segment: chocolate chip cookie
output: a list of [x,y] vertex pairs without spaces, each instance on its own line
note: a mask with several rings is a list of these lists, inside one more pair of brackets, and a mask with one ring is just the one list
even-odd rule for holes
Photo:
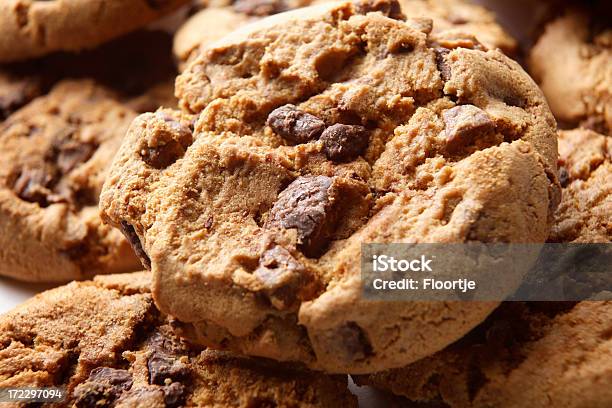
[[149,290],[149,272],[119,276],[97,277],[95,281],[73,283],[42,293],[0,318],[0,387],[36,386],[41,387],[65,387],[66,399],[57,406],[92,407],[179,407],[245,407],[278,406],[331,407],[356,407],[356,399],[348,392],[346,375],[335,377],[312,373],[298,368],[188,346],[174,335],[169,320],[155,309]]
[[538,82],[548,100],[552,111],[563,126],[573,127],[579,124],[609,136],[612,128],[612,30],[609,25],[609,15],[591,15],[585,11],[569,10],[565,14],[550,22],[530,52],[529,65],[531,73]]
[[[226,35],[230,32],[258,18],[301,7],[329,2],[329,0],[240,0],[233,3],[233,7],[209,7],[197,13],[188,20],[176,34],[174,42],[174,54],[183,65],[189,60],[190,55],[196,54],[199,47],[210,44]],[[515,54],[517,50],[517,43],[497,22],[494,14],[482,6],[462,0],[402,0],[400,3],[403,13],[410,18],[429,18],[434,20],[433,28],[435,32],[449,31],[449,35],[474,35],[489,48],[499,48],[509,55]]]
[[131,126],[104,187],[100,202],[104,220],[124,230],[154,274],[153,296],[162,310],[177,318],[182,334],[200,343],[280,360],[300,361],[314,368],[335,372],[367,373],[423,358],[458,339],[485,318],[497,304],[380,302],[363,299],[359,263],[362,242],[545,242],[559,198],[555,122],[539,89],[519,65],[497,50],[488,50],[474,38],[437,36],[425,20],[404,20],[398,2],[382,0],[362,3],[341,2],[302,9],[269,17],[229,35],[194,59],[176,82],[181,111],[164,110],[140,116]]
[[22,60],[48,54],[55,51],[78,51],[96,46],[102,43],[143,26],[185,4],[188,0],[145,0],[129,1],[83,0],[41,1],[31,0],[8,0],[0,2],[0,63]]
[[126,271],[139,269],[138,261],[120,232],[102,224],[97,209],[98,199],[107,168],[129,125],[136,113],[117,102],[111,93],[89,81],[66,81],[60,83],[47,95],[36,99],[7,118],[0,126],[0,233],[0,274],[27,281],[63,281],[85,278],[93,274]]
[[585,301],[577,304],[537,302],[531,303],[508,302],[504,304],[480,326],[464,338],[444,350],[404,368],[355,378],[358,383],[373,385],[406,397],[413,401],[454,408],[463,407],[609,407],[612,402],[612,344],[612,301]]
[[[416,401],[441,403],[453,407],[528,406],[555,407],[605,407],[612,403],[612,361],[611,356],[612,302],[585,302],[577,304],[567,302],[505,303],[480,326],[465,337],[446,349],[407,367],[355,378],[359,383],[373,385]],[[612,243],[612,226],[610,222],[612,211],[612,142],[610,138],[585,129],[559,132],[560,178],[563,189],[562,199],[549,240],[555,242]]]
[[577,129],[569,131],[559,131],[559,140],[560,165],[559,174],[563,189],[562,200],[557,211],[556,220],[553,226],[549,240],[553,242],[612,243],[612,138],[584,129]]

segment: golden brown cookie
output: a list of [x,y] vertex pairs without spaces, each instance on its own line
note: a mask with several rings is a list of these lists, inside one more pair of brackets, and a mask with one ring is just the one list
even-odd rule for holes
[[233,2],[218,2],[200,10],[188,19],[177,32],[174,39],[173,52],[181,67],[189,61],[191,55],[196,55],[199,48],[220,39],[232,31],[260,18],[297,8],[304,7],[314,3],[312,0],[240,0]]
[[95,281],[73,283],[40,294],[0,318],[0,387],[65,387],[67,397],[60,406],[91,407],[254,407],[259,406],[356,407],[356,399],[348,392],[346,375],[334,377],[314,373],[298,368],[189,346],[174,335],[167,318],[156,310],[148,288],[147,272],[119,276],[97,277]]
[[114,100],[114,95],[90,81],[65,81],[55,86],[49,94],[36,99],[7,118],[0,126],[0,233],[0,274],[22,280],[54,282],[85,278],[97,273],[109,273],[140,269],[138,261],[120,232],[102,224],[97,210],[98,199],[108,166],[118,148],[129,124],[137,114]]
[[584,129],[559,132],[560,176],[563,189],[562,200],[559,206],[549,240],[553,242],[612,243],[612,138]]
[[552,111],[563,126],[574,126],[580,123],[601,133],[609,135],[612,128],[612,30],[609,25],[609,16],[603,15],[589,15],[586,11],[568,10],[566,13],[546,25],[545,30],[530,52],[529,61],[530,71],[539,84],[548,100]]
[[[372,385],[419,402],[439,403],[451,407],[560,407],[608,407],[612,402],[612,302],[584,302],[577,303],[559,302],[505,303],[482,324],[462,339],[442,351],[404,368],[358,377],[357,381],[361,384]],[[612,164],[612,139],[589,130],[559,131],[560,172],[563,194],[549,242],[612,243]]]
[[[210,44],[226,35],[230,32],[259,18],[285,11],[314,4],[320,4],[330,2],[329,0],[242,0],[234,2],[231,6],[206,8],[193,15],[181,28],[176,34],[174,42],[174,53],[178,61],[184,65],[191,55],[197,54],[198,48]],[[494,14],[483,7],[464,0],[401,0],[400,4],[405,15],[410,18],[429,18],[434,20],[434,32],[448,31],[453,35],[474,35],[489,48],[499,48],[509,55],[515,54],[517,50],[517,43],[497,22]]]
[[120,1],[96,0],[67,0],[47,1],[25,0],[5,0],[0,3],[0,63],[4,63],[42,56],[57,51],[78,51],[94,47],[111,39],[139,28],[187,3],[187,0],[142,0]]
[[[156,30],[140,30],[105,44],[95,49],[81,52],[77,55],[66,53],[59,53],[26,62],[2,65],[0,72],[0,121],[35,98],[48,92],[54,84],[66,78],[77,79],[90,79],[113,90],[118,100],[125,102],[134,110],[138,112],[154,111],[160,106],[175,107],[177,102],[174,96],[174,80],[177,74],[171,50],[172,38],[171,34]],[[107,61],[115,61],[111,65]]]
[[545,242],[559,198],[555,122],[539,89],[519,65],[497,50],[490,50],[473,38],[433,35],[430,20],[404,20],[397,2],[384,0],[354,4],[346,2],[318,6],[275,15],[232,33],[199,55],[176,81],[182,112],[166,110],[141,116],[132,124],[104,187],[101,203],[104,219],[123,230],[154,273],[153,294],[159,307],[182,322],[182,333],[201,343],[280,360],[300,361],[314,368],[337,372],[365,373],[396,366],[427,356],[458,339],[485,318],[497,304],[379,302],[363,299],[360,275],[360,249],[363,242]]
[[506,302],[481,325],[464,338],[442,351],[403,368],[355,378],[358,383],[372,385],[406,397],[413,401],[454,408],[467,407],[565,407],[604,408],[612,405],[612,301],[585,301],[577,304],[536,302],[530,303]]

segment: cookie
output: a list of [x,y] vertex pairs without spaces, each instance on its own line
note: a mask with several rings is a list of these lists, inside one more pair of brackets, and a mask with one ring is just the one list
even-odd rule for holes
[[444,350],[404,368],[354,378],[358,383],[372,385],[406,397],[413,401],[454,408],[463,407],[609,407],[612,403],[612,301],[585,301],[577,304],[536,302],[532,303],[509,302],[504,304],[484,323],[463,339]]
[[[562,126],[571,127],[579,124],[609,136],[612,128],[612,31],[605,17],[592,15],[576,10],[571,10],[546,25],[543,33],[530,52],[529,59],[530,72],[539,84],[548,100],[552,111]],[[601,23],[596,20],[603,17]]]
[[[584,302],[579,303],[561,302],[505,303],[480,326],[465,337],[443,351],[406,367],[355,378],[362,385],[372,385],[416,401],[441,403],[450,407],[528,406],[549,407],[603,407],[612,404],[612,342],[609,334],[612,329],[612,302]],[[563,192],[549,242],[612,243],[612,227],[609,222],[612,211],[612,168],[611,164],[612,142],[610,138],[585,129],[559,131],[560,175]]]
[[199,48],[220,39],[229,33],[259,18],[301,7],[305,7],[314,2],[310,0],[238,0],[234,2],[223,2],[201,9],[186,21],[177,32],[174,39],[173,52],[180,66],[184,66],[189,60],[191,55],[196,55]]
[[[196,54],[199,47],[212,43],[232,31],[253,21],[257,18],[300,7],[329,2],[325,0],[312,1],[306,0],[291,1],[275,0],[241,0],[233,3],[233,7],[212,7],[206,8],[193,16],[186,22],[176,34],[174,42],[174,53],[178,61],[184,64],[188,61],[190,55]],[[402,0],[400,3],[403,13],[410,18],[431,18],[434,22],[434,32],[450,31],[449,35],[470,34],[474,35],[489,48],[500,48],[508,55],[514,55],[517,50],[517,43],[497,22],[494,14],[483,7],[463,0]]]
[[117,102],[111,93],[89,81],[67,81],[57,84],[48,95],[36,99],[7,118],[0,126],[0,228],[0,274],[21,280],[54,282],[85,278],[97,273],[108,273],[140,269],[138,261],[120,232],[102,224],[97,209],[98,199],[107,168],[129,125],[136,113]]
[[559,132],[560,177],[563,188],[562,200],[557,211],[556,219],[549,238],[553,242],[612,243],[612,138],[584,129]]
[[95,281],[75,282],[40,294],[0,318],[0,387],[36,386],[41,387],[65,387],[65,399],[59,406],[92,407],[133,407],[138,406],[161,407],[212,407],[298,406],[311,407],[357,407],[356,398],[347,390],[347,376],[333,377],[306,371],[302,369],[189,346],[174,335],[169,320],[156,310],[149,291],[148,273],[135,273],[122,276],[97,277]]
[[[0,71],[0,122],[12,113],[37,97],[47,93],[54,84],[66,78],[77,79],[91,79],[112,90],[119,101],[126,103],[129,107],[138,112],[154,111],[160,106],[175,107],[177,102],[174,96],[174,80],[177,73],[171,50],[172,46],[172,35],[156,30],[140,30],[105,44],[95,49],[84,51],[76,55],[65,53],[58,53],[42,58],[25,62],[3,65]],[[107,61],[117,61],[111,65]]]
[[8,0],[0,3],[0,63],[22,60],[45,55],[57,51],[78,51],[94,47],[114,38],[134,30],[176,9],[188,1],[184,0],[147,0],[129,1],[87,0],[68,0],[49,2],[26,0]]
[[417,360],[455,341],[483,320],[497,304],[373,302],[362,297],[359,260],[362,242],[545,242],[559,198],[555,122],[540,91],[519,65],[497,50],[488,50],[474,39],[436,37],[424,20],[404,20],[397,2],[383,0],[366,3],[333,3],[275,15],[230,34],[193,60],[176,82],[181,111],[162,110],[135,119],[115,160],[100,199],[103,219],[125,231],[154,274],[153,296],[163,311],[179,319],[183,335],[204,344],[285,361],[300,361],[311,367],[332,372],[371,372]]

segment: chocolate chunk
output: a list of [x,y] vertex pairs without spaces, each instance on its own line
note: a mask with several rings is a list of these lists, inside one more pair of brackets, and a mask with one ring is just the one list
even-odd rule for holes
[[364,126],[354,125],[335,124],[324,130],[320,138],[323,143],[323,150],[329,160],[339,162],[343,162],[352,160],[358,157],[364,151],[368,144],[369,138],[369,133]]
[[173,336],[169,336],[163,333],[158,330],[156,330],[149,336],[146,342],[148,347],[157,351],[172,354],[182,354],[187,352],[186,348],[179,340],[179,339]]
[[339,353],[341,353],[346,361],[358,361],[364,359],[372,354],[372,347],[363,329],[356,322],[347,322],[346,324],[334,329],[332,338],[336,339],[340,343],[340,347],[337,347]]
[[50,199],[53,195],[52,189],[58,178],[57,170],[53,166],[43,163],[38,167],[24,167],[18,173],[12,186],[13,191],[23,200],[28,202],[37,203],[42,207],[45,207],[57,200]]
[[149,371],[149,384],[165,385],[166,378],[175,381],[186,378],[189,374],[189,369],[186,364],[179,360],[178,356],[171,355],[160,351],[153,351],[149,357],[147,364]]
[[451,53],[449,49],[439,47],[434,49],[436,60],[437,67],[440,73],[441,78],[443,82],[447,82],[451,77],[451,69],[445,59],[448,54]]
[[278,108],[271,112],[267,119],[267,125],[276,133],[292,144],[302,144],[319,137],[325,128],[325,123],[315,116],[299,110],[296,106],[289,104]]
[[180,406],[184,403],[187,391],[187,389],[182,383],[174,382],[169,385],[162,388],[164,395],[164,400],[166,407],[171,408],[175,407]]
[[265,227],[270,228],[296,229],[298,245],[305,255],[311,257],[319,256],[330,240],[337,221],[334,211],[335,196],[332,186],[334,179],[326,176],[304,176],[298,178],[279,194],[278,200],[270,211]]
[[149,336],[146,342],[147,347],[152,350],[147,363],[149,371],[149,382],[152,384],[165,385],[167,379],[175,381],[185,378],[189,375],[189,367],[179,359],[180,357],[187,354],[186,349],[178,339],[167,335],[159,331],[156,331]]
[[80,164],[86,162],[93,154],[98,147],[93,143],[76,141],[70,138],[73,130],[69,129],[60,135],[47,151],[43,157],[33,164],[28,165],[19,170],[12,187],[16,194],[25,201],[38,203],[42,207],[61,202],[68,203],[73,202],[75,193],[69,181],[62,178]]
[[134,227],[125,221],[121,221],[120,225],[120,229],[125,236],[138,257],[145,268],[149,270],[151,269],[151,263],[150,259],[147,254],[144,250],[140,239],[136,233]]
[[122,369],[116,369],[108,367],[97,367],[91,371],[89,376],[88,381],[91,381],[101,383],[108,384],[119,387],[126,390],[130,388],[132,384],[132,378],[131,374],[127,371]]
[[71,139],[63,140],[53,146],[56,165],[62,174],[67,174],[79,165],[86,162],[90,159],[97,148],[96,144],[89,142],[83,142]]
[[150,141],[141,148],[141,156],[144,162],[157,169],[162,169],[168,167],[184,155],[187,149],[193,141],[193,136],[191,128],[185,124],[171,117],[163,112],[158,112],[154,115],[163,121],[163,124],[157,124],[153,130],[154,134],[152,136],[155,141],[152,145]]
[[236,0],[233,6],[235,11],[241,13],[252,16],[256,16],[263,17],[279,13],[288,10],[288,8],[284,0]]
[[559,166],[559,178],[560,186],[564,188],[568,186],[570,182],[570,176],[568,171],[566,167],[564,166]]
[[259,263],[259,267],[254,271],[254,275],[264,284],[264,290],[273,305],[280,310],[284,310],[293,306],[297,299],[299,290],[307,283],[306,270],[303,265],[292,256],[291,253],[281,246],[276,246],[264,252],[260,258]]
[[446,137],[447,149],[450,152],[455,152],[472,143],[477,136],[484,136],[495,129],[495,124],[486,112],[473,105],[459,105],[447,110],[443,113],[443,117],[446,127],[445,133]]
[[84,408],[95,407],[108,407],[112,406],[114,401],[121,396],[121,394],[132,387],[133,382],[131,374],[125,370],[106,367],[98,367],[91,371],[88,380],[84,383],[77,386],[74,391],[75,401],[75,406]]
[[401,7],[398,1],[388,1],[372,0],[370,1],[361,1],[355,2],[356,7],[358,14],[366,14],[370,12],[380,12],[384,15],[390,18],[398,20],[405,20],[405,16],[402,14]]

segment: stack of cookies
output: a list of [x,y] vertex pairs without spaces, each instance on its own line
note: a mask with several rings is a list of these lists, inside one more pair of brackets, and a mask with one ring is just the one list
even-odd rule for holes
[[59,387],[65,391],[60,407],[356,407],[365,388],[348,387],[349,374],[357,385],[387,391],[397,406],[492,407],[612,407],[612,301],[552,302],[386,302],[363,297],[360,256],[363,243],[612,243],[612,27],[602,1],[583,4],[550,1],[535,33],[521,33],[531,41],[516,41],[498,22],[497,14],[466,0],[259,0],[211,1],[0,0],[0,274],[13,280],[61,284],[0,316],[0,390],[24,387]]

